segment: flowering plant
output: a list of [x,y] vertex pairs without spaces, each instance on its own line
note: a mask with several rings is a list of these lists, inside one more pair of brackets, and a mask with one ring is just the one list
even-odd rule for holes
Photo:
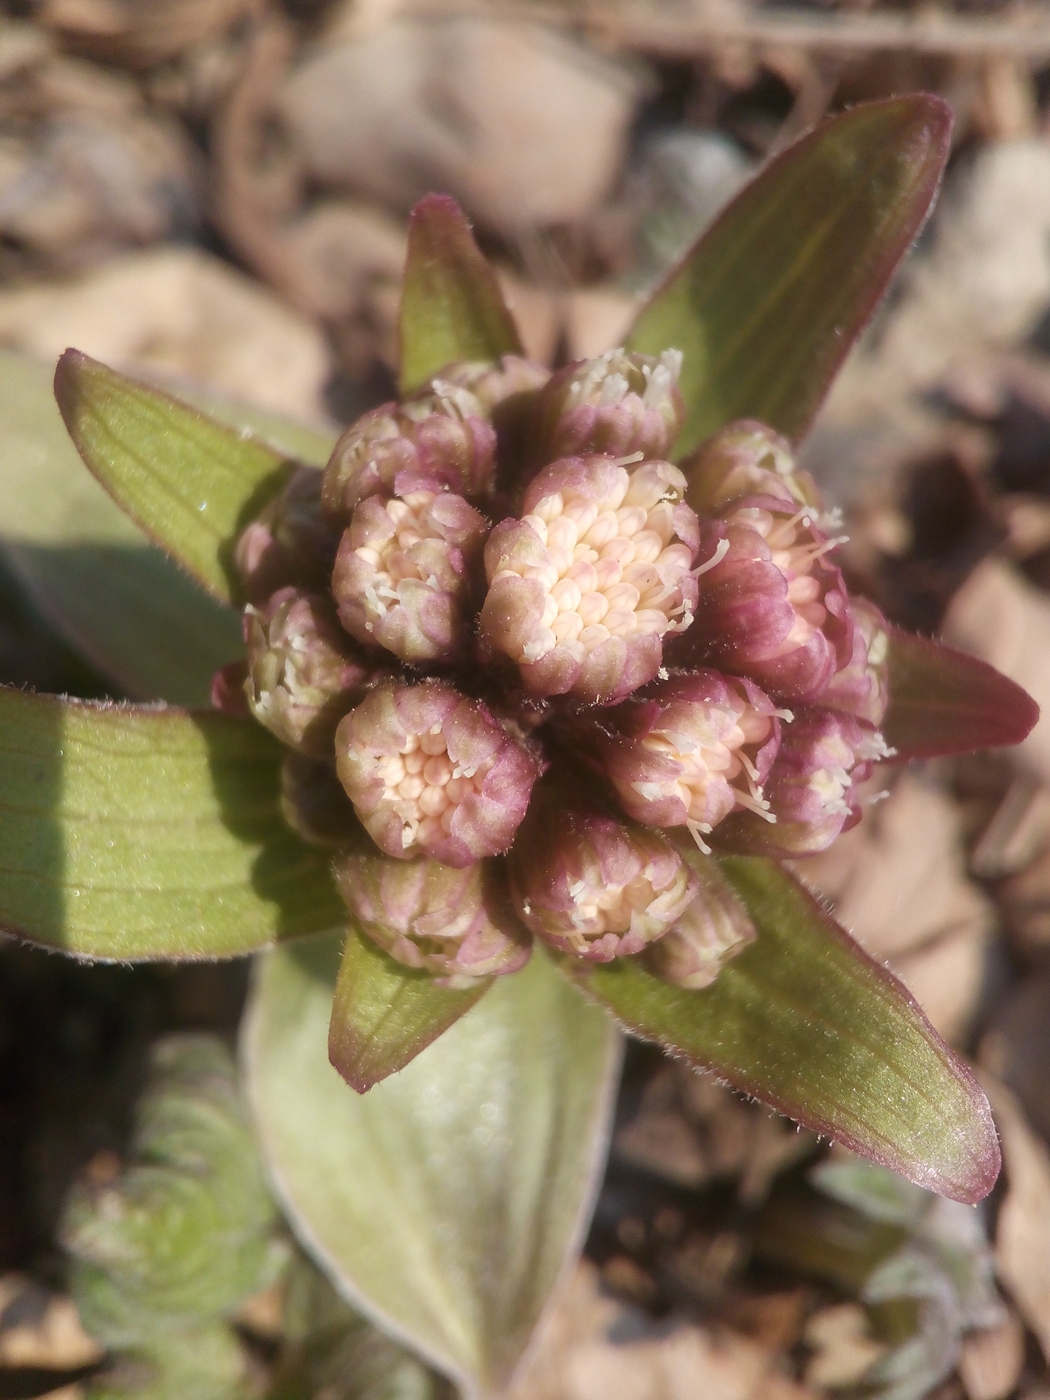
[[[216,958],[280,945],[260,962],[243,1039],[245,1073],[269,1173],[298,1236],[340,1288],[469,1390],[493,1391],[510,1376],[586,1219],[607,1137],[619,1025],[921,1184],[965,1202],[987,1194],[999,1169],[996,1137],[982,1090],[901,986],[842,930],[779,859],[823,849],[861,816],[861,786],[877,764],[1021,740],[1037,713],[1020,689],[977,660],[899,631],[849,590],[834,560],[839,527],[792,450],[927,212],[947,155],[950,117],[938,99],[914,97],[857,107],[776,158],[732,204],[641,311],[622,349],[550,372],[527,361],[497,282],[453,201],[432,195],[413,212],[401,308],[401,400],[366,413],[329,451],[281,450],[288,428],[238,429],[69,350],[54,380],[59,409],[85,464],[127,514],[220,602],[241,608],[245,651],[214,674],[211,710],[87,703],[0,692],[0,798],[14,814],[0,840],[0,923],[25,937],[87,958]],[[157,651],[184,676],[212,670],[206,605],[182,583],[148,602],[164,639],[112,638],[123,608],[141,624],[142,598],[107,609],[105,652],[121,676],[149,670]]]

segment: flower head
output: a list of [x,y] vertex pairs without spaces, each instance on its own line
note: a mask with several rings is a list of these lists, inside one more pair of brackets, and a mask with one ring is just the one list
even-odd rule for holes
[[343,627],[362,644],[380,645],[407,663],[451,661],[462,652],[471,633],[472,611],[470,604],[489,522],[459,495],[427,489],[396,497],[373,495],[359,504],[340,544],[332,576],[332,590]]
[[295,752],[289,752],[283,756],[280,772],[280,802],[282,814],[289,825],[308,844],[326,847],[344,848],[348,843],[361,842],[364,834],[345,791],[339,781],[332,762]]
[[700,516],[722,516],[745,500],[764,497],[773,502],[781,502],[792,513],[801,507],[810,506],[816,519],[821,514],[819,493],[809,475],[796,469],[789,443],[766,425],[754,420],[738,420],[707,439],[683,467],[688,483],[686,500]]
[[291,587],[279,590],[262,608],[249,606],[243,618],[249,668],[244,691],[253,716],[292,749],[323,758],[331,757],[333,736],[340,719],[363,694],[376,669],[363,657],[340,627],[331,600],[323,595],[301,593]]
[[675,847],[658,833],[591,806],[555,780],[539,786],[510,859],[511,886],[517,912],[530,931],[561,951],[598,962],[637,952],[665,934],[685,914],[696,892],[697,881]]
[[879,731],[867,722],[830,709],[798,709],[792,723],[785,727],[779,752],[769,772],[765,788],[770,809],[764,822],[753,812],[738,812],[729,817],[719,832],[720,844],[732,849],[783,855],[811,854],[825,849],[842,831],[855,824],[860,815],[856,789],[870,775],[874,763],[892,754]]
[[593,359],[576,362],[555,373],[538,397],[535,411],[536,431],[545,460],[595,453],[624,456],[640,452],[647,458],[662,459],[669,453],[683,421],[684,409],[677,385],[683,357],[679,351],[669,350],[657,359],[617,349]]
[[642,956],[647,969],[662,980],[688,990],[698,990],[712,984],[725,964],[755,940],[756,931],[748,914],[714,860],[686,848],[683,852],[697,878],[697,888],[691,903],[683,915],[664,936],[645,950]]
[[853,652],[853,621],[848,595],[839,569],[827,558],[839,541],[823,534],[806,506],[795,512],[766,498],[733,508],[726,519],[708,519],[701,523],[698,573],[700,582],[694,627],[667,651],[672,664],[711,666],[752,679],[780,702],[813,701],[823,693],[835,671],[848,662]]
[[321,511],[322,472],[318,468],[301,467],[296,469],[281,492],[239,538],[235,551],[235,562],[249,602],[258,605],[265,603],[278,589],[288,586],[320,591],[327,587],[340,535],[323,517]]
[[429,680],[417,686],[392,682],[377,688],[340,723],[335,742],[337,772],[364,826],[381,850],[402,860],[423,854],[458,868],[507,850],[523,817],[539,769],[534,756],[498,723],[484,704],[467,698],[450,685]]
[[576,725],[575,739],[594,758],[614,788],[623,810],[636,820],[659,828],[687,825],[700,845],[718,823],[739,807],[764,813],[768,808],[762,787],[780,746],[781,719],[791,719],[790,712],[780,711],[752,681],[701,669],[658,680],[589,723]]
[[[705,985],[753,932],[711,859],[711,851],[787,854],[821,849],[858,816],[857,785],[887,751],[878,729],[886,708],[886,622],[872,605],[852,600],[830,556],[839,541],[811,480],[795,469],[788,443],[762,424],[743,420],[714,435],[681,470],[664,459],[682,423],[676,351],[654,359],[618,350],[553,374],[516,357],[450,365],[407,401],[372,411],[343,435],[323,475],[298,475],[237,546],[246,581],[330,576],[330,594],[287,587],[247,610],[248,701],[257,717],[296,751],[282,765],[282,810],[304,840],[337,846],[339,888],[362,929],[394,958],[450,984],[516,969],[528,952],[523,927],[564,953],[595,962],[643,952],[653,973],[685,988]],[[214,691],[224,708],[235,708],[239,673],[224,669]]]
[[522,518],[505,520],[492,531],[484,553],[489,587],[480,616],[480,631],[487,646],[516,663],[527,690],[538,696],[566,695],[587,703],[613,703],[654,677],[661,666],[664,636],[690,626],[696,597],[696,582],[690,570],[696,546],[697,519],[682,501],[685,479],[671,464],[660,461],[628,463],[609,457],[564,458],[543,469],[526,488]]
[[484,499],[492,492],[495,463],[496,432],[479,399],[468,390],[450,382],[435,379],[429,389],[400,404],[388,404],[370,411],[344,432],[336,444],[323,475],[321,505],[328,520],[344,528],[358,505],[366,498],[379,492],[402,496],[421,489],[454,491],[472,499]]
[[405,966],[429,971],[438,985],[453,988],[468,987],[478,979],[516,972],[529,960],[531,938],[514,915],[506,887],[504,870],[498,861],[481,861],[458,869],[425,857],[398,861],[363,847],[347,852],[336,861],[334,872],[338,886],[360,930],[395,960]]
[[822,705],[854,715],[876,727],[882,724],[888,705],[888,660],[889,648],[888,625],[880,610],[866,598],[850,598],[853,627],[853,648],[849,660],[834,673],[821,697]]

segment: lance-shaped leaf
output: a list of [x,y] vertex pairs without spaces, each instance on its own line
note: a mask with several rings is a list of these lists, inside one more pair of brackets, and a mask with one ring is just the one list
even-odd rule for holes
[[401,966],[360,933],[351,930],[345,945],[336,986],[329,1031],[328,1050],[330,1062],[356,1091],[362,1093],[402,1068],[468,1011],[491,985],[491,979],[477,979],[476,986],[453,990],[437,987],[429,973]]
[[779,155],[733,200],[641,311],[628,337],[628,348],[654,355],[671,346],[685,352],[680,386],[688,412],[676,449],[683,454],[730,420],[757,417],[795,441],[805,432],[849,348],[871,314],[931,206],[948,155],[952,120],[949,106],[932,95],[911,95],[860,106],[826,123]]
[[630,957],[604,965],[574,965],[572,970],[583,986],[636,1034],[655,1041],[699,1068],[711,1069],[738,1089],[762,1099],[803,1124],[935,1191],[971,1203],[988,1194],[1000,1168],[999,1148],[986,1098],[970,1072],[942,1041],[908,991],[846,934],[799,883],[772,861],[733,857],[721,864],[754,921],[759,937],[725,967],[712,987],[691,993],[659,982]]
[[1039,706],[1022,688],[983,661],[946,645],[891,627],[888,658],[889,706],[882,728],[887,742],[895,751],[896,762],[1020,743],[1039,719]]
[[236,616],[208,596],[165,555],[150,544],[85,468],[65,428],[54,399],[52,366],[0,349],[0,547],[7,562],[49,623],[117,687],[139,699],[164,698],[179,704],[206,704],[213,672],[241,652],[243,645]]
[[401,295],[399,327],[400,361],[400,386],[403,394],[417,388],[444,367],[455,361],[494,360],[505,354],[522,354],[520,337],[493,270],[479,250],[466,220],[456,201],[445,195],[428,195],[415,206],[409,222],[407,256]]
[[323,859],[291,833],[279,812],[278,746],[258,725],[217,714],[75,702],[0,689],[0,929],[86,958],[193,960],[240,955],[282,939],[341,924],[344,913]]
[[230,603],[238,594],[232,551],[239,534],[280,489],[294,469],[294,461],[251,434],[230,427],[156,389],[130,379],[73,349],[61,357],[55,376],[55,393],[64,421],[86,465],[131,519],[218,599]]
[[580,1243],[603,1167],[620,1041],[608,1018],[581,998],[538,951],[523,972],[498,978],[479,1003],[404,1069],[362,1096],[353,1094],[326,1060],[329,1015],[339,956],[339,939],[330,936],[298,942],[267,957],[259,967],[244,1034],[244,1061],[263,1148],[278,1195],[299,1238],[346,1298],[462,1384],[469,1395],[498,1391],[518,1361],[552,1289]]

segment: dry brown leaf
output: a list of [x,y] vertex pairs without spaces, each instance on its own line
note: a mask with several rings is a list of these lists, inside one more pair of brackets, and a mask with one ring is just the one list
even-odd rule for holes
[[836,916],[874,957],[887,961],[921,1003],[940,1033],[956,1041],[964,1035],[980,992],[986,948],[995,917],[987,900],[966,876],[956,807],[927,776],[912,771],[900,775],[886,800],[877,804],[860,824],[821,855],[796,861],[794,866],[803,879],[833,901]]
[[123,257],[96,272],[66,284],[47,284],[0,292],[0,342],[50,359],[72,345],[111,365],[191,379],[250,402],[301,417],[316,417],[322,413],[321,394],[329,372],[328,351],[322,333],[313,323],[279,302],[271,293],[211,255],[198,250],[169,248]]
[[762,1201],[777,1174],[811,1150],[813,1139],[783,1118],[758,1104],[748,1103],[710,1077],[697,1074],[685,1066],[669,1064],[660,1068],[648,1082],[637,1113],[617,1133],[614,1150],[621,1159],[681,1185],[697,1187],[716,1179],[739,1177],[738,1193],[749,1205]]
[[1024,1362],[1025,1350],[1024,1328],[1016,1314],[1011,1311],[998,1326],[970,1333],[963,1340],[957,1368],[969,1400],[1005,1400],[1013,1391],[1020,1377]]
[[635,72],[552,30],[529,24],[463,17],[429,21],[400,19],[367,32],[357,40],[332,44],[307,57],[285,86],[281,107],[309,173],[326,186],[352,189],[404,210],[431,189],[448,191],[483,223],[507,233],[582,219],[605,196],[620,170],[626,133],[640,87]]
[[[103,1350],[84,1330],[74,1303],[67,1297],[53,1294],[38,1312],[34,1309],[32,1320],[20,1321],[0,1329],[0,1367],[63,1371],[95,1364],[103,1358]],[[3,1301],[3,1311],[10,1315],[15,1310],[11,1306],[29,1284],[25,1279],[10,1275],[0,1280],[0,1297]]]
[[34,13],[38,22],[59,35],[65,44],[102,61],[147,67],[176,58],[185,51],[216,37],[252,8],[252,0],[39,0]]
[[643,1313],[602,1294],[596,1268],[584,1260],[562,1292],[517,1383],[510,1389],[509,1400],[817,1400],[813,1391],[797,1386],[776,1372],[774,1354],[754,1342],[727,1331],[716,1333],[684,1322],[656,1323]]
[[1050,1359],[1050,1155],[1045,1144],[1033,1133],[1015,1096],[1006,1087],[988,1075],[982,1079],[991,1101],[1002,1145],[1008,1191],[998,1214],[995,1247],[998,1280],[1009,1292],[1024,1319],[1035,1334],[1046,1357]]
[[857,1303],[845,1303],[824,1308],[814,1314],[806,1325],[804,1339],[815,1352],[806,1367],[806,1380],[813,1387],[839,1388],[857,1384],[866,1372],[888,1349],[872,1338],[867,1312]]

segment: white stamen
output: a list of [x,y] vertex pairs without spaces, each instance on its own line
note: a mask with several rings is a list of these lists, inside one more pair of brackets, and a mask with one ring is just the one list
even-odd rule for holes
[[703,564],[694,568],[692,572],[694,577],[699,577],[715,567],[724,559],[730,548],[730,540],[722,539],[718,543],[712,556]]

